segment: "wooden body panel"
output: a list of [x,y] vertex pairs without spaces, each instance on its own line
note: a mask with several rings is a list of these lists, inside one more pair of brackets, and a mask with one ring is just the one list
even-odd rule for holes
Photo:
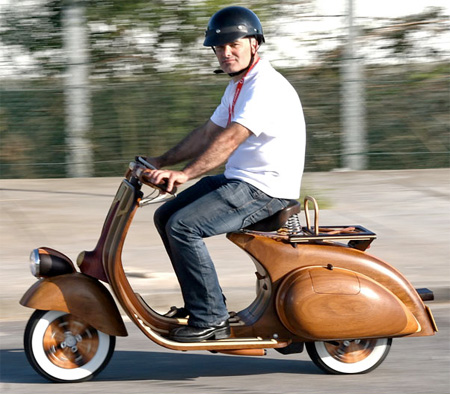
[[[364,252],[337,244],[300,244],[294,245],[258,235],[241,233],[233,233],[228,235],[229,239],[248,253],[263,266],[270,278],[272,287],[271,291],[274,305],[276,296],[282,282],[289,273],[302,268],[311,267],[326,267],[330,265],[337,268],[353,271],[374,281],[396,297],[414,317],[418,324],[418,330],[412,333],[406,334],[402,331],[389,336],[400,336],[404,335],[415,336],[433,335],[435,330],[425,306],[412,285],[398,270],[386,263]],[[259,326],[266,323],[263,316],[254,316],[252,321],[246,323],[252,325],[255,333],[259,332]],[[246,310],[242,313],[246,317]]]
[[115,336],[127,336],[127,332],[119,311],[109,291],[97,280],[81,273],[72,273],[43,279],[39,280],[32,286],[28,290],[23,296],[20,301],[21,305],[35,309],[44,310],[56,310],[70,313],[86,322],[95,328],[107,334]]
[[390,337],[415,333],[419,328],[417,321],[411,313],[396,296],[384,287],[364,275],[340,268],[310,267],[296,270],[287,276],[281,285],[276,298],[277,311],[282,322],[292,333],[311,340],[324,340],[381,337]]
[[102,261],[102,257],[106,238],[110,229],[118,207],[116,199],[111,206],[103,226],[102,231],[96,246],[92,251],[82,251],[77,258],[77,264],[82,272],[105,282],[108,282]]

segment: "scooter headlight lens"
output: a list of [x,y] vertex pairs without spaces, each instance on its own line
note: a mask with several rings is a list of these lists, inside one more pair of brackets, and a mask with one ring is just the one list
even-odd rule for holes
[[39,250],[37,249],[35,249],[31,252],[30,257],[30,269],[33,276],[38,277],[39,277],[40,273],[40,261]]

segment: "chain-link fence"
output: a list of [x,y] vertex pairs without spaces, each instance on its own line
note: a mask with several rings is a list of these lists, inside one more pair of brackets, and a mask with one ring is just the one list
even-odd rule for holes
[[[198,16],[191,2],[145,2],[147,12],[152,13],[152,5],[171,4],[182,24],[175,27],[170,26],[172,14],[149,15],[145,21],[142,2],[105,1],[120,8],[95,7],[89,2],[74,2],[85,11],[83,22],[88,39],[86,46],[89,72],[84,83],[76,83],[70,69],[77,66],[67,53],[63,33],[68,24],[62,23],[69,1],[29,0],[27,8],[2,6],[1,16],[0,111],[0,177],[65,177],[80,159],[70,153],[79,146],[76,139],[70,138],[70,117],[82,116],[88,118],[81,135],[88,143],[91,176],[119,176],[124,172],[127,164],[136,154],[151,155],[160,154],[209,117],[218,104],[229,77],[213,75],[214,55],[201,47],[201,36],[209,10]],[[432,168],[449,166],[449,53],[444,41],[449,27],[444,11],[435,9],[418,15],[392,20],[385,19],[355,18],[358,30],[353,58],[363,66],[358,81],[363,93],[360,98],[364,113],[361,130],[365,135],[364,153],[368,169]],[[306,171],[327,171],[343,167],[343,87],[342,70],[347,40],[347,15],[325,16],[302,10],[302,20],[314,24],[313,33],[301,33],[297,12],[281,7],[270,6],[270,2],[254,2],[265,24],[267,44],[261,51],[292,83],[300,95],[306,116],[308,140],[306,162]],[[68,97],[84,91],[84,112],[72,112]],[[292,7],[312,5],[313,1],[290,2]],[[141,19],[129,19],[140,11]],[[329,29],[331,21],[339,27]],[[190,37],[184,37],[190,26]]]

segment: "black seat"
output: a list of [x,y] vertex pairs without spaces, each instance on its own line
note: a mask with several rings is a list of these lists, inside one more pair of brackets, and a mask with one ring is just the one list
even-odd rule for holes
[[282,227],[288,220],[290,216],[294,215],[299,213],[301,205],[297,200],[290,200],[287,207],[264,219],[251,225],[244,228],[244,230],[260,231],[264,232],[275,231]]

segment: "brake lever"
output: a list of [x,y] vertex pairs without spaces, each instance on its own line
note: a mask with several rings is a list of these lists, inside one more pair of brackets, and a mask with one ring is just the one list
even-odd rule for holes
[[152,204],[158,203],[163,201],[167,201],[176,197],[176,194],[167,193],[163,192],[160,190],[158,190],[158,195],[154,197],[150,197],[152,196],[150,195],[141,199],[139,203],[139,207],[143,207],[147,205]]

